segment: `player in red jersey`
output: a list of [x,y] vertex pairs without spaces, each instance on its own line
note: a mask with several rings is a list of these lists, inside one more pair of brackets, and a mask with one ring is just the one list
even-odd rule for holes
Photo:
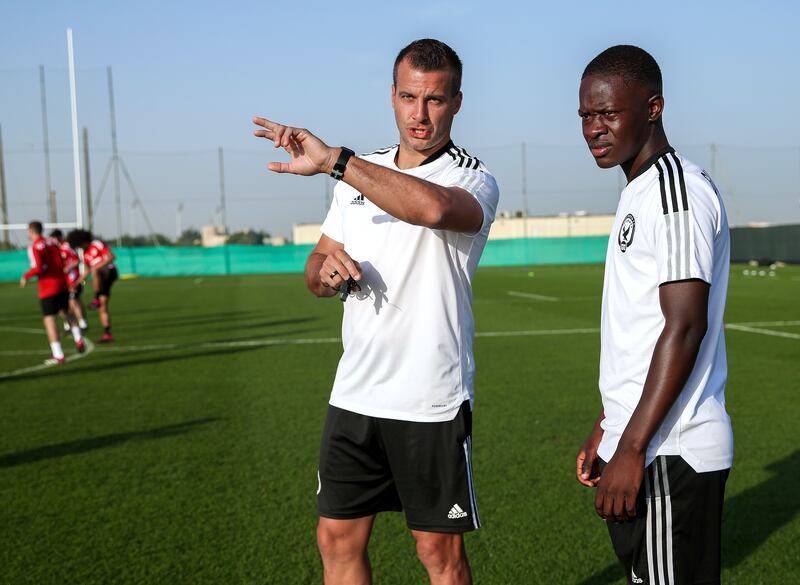
[[109,310],[109,304],[112,284],[118,279],[118,272],[113,263],[115,255],[105,243],[98,239],[94,239],[90,231],[78,229],[70,232],[67,237],[70,246],[75,249],[79,248],[83,249],[85,269],[70,287],[75,288],[80,285],[91,275],[98,285],[99,299],[100,304],[99,309],[100,320],[104,331],[100,341],[104,343],[114,341],[111,332],[111,320]]
[[[83,288],[83,284],[78,285],[73,291],[72,286],[80,274],[80,258],[73,248],[66,242],[62,231],[58,229],[51,231],[50,237],[58,243],[68,287],[70,287],[69,294],[69,310],[76,319],[81,330],[85,332],[88,328],[85,309],[81,299],[81,295]],[[65,321],[65,329],[70,325]]]
[[42,234],[43,228],[41,222],[31,221],[28,228],[28,236],[32,243],[28,250],[31,267],[21,278],[19,286],[24,287],[31,278],[37,277],[39,294],[43,316],[44,327],[51,347],[52,357],[46,360],[45,364],[63,364],[65,359],[56,322],[56,315],[61,314],[63,318],[69,322],[77,350],[81,354],[86,346],[79,327],[68,312],[68,288],[61,255],[58,247],[53,240],[45,239]]

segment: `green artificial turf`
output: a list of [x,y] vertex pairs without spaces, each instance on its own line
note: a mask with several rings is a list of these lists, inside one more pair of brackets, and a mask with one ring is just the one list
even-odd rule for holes
[[[112,307],[115,341],[61,367],[26,372],[48,355],[34,291],[0,284],[0,373],[15,373],[0,380],[0,584],[319,583],[322,575],[314,538],[317,450],[330,387],[340,352],[340,301],[315,299],[305,291],[300,275],[131,279],[115,285]],[[473,286],[478,334],[475,345],[478,372],[474,436],[475,473],[483,529],[466,537],[476,584],[623,584],[603,523],[593,513],[593,493],[574,480],[574,458],[600,407],[597,385],[599,334],[590,330],[599,326],[602,267],[594,266],[479,269]],[[735,465],[727,487],[723,581],[728,584],[781,583],[795,574],[800,540],[799,500],[792,493],[800,478],[797,422],[800,417],[800,308],[800,269],[780,267],[775,276],[751,276],[749,267],[733,266],[726,319],[730,323],[770,322],[749,327],[791,335],[778,336],[732,328],[727,332],[730,375],[727,396],[736,438]],[[378,585],[426,582],[401,514],[384,514],[377,520],[369,553]],[[97,316],[92,313],[90,338],[99,337]]]

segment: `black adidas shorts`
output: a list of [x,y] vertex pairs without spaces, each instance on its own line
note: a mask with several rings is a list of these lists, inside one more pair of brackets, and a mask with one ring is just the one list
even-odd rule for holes
[[383,511],[405,511],[408,528],[431,532],[462,533],[479,528],[480,522],[473,486],[471,437],[472,415],[470,405],[467,400],[461,406],[455,419],[443,422],[413,422],[371,417],[330,406],[321,441],[317,501],[319,516],[336,519],[351,519],[370,516]]
[[67,291],[51,296],[42,298],[40,300],[41,308],[43,316],[53,316],[58,314],[62,311],[66,312],[68,309],[69,296]]
[[111,293],[111,287],[118,277],[118,273],[115,267],[110,268],[104,267],[96,271],[96,277],[99,283],[98,294],[102,296],[110,297]]
[[628,583],[648,585],[720,585],[721,533],[721,522],[725,486],[730,469],[701,473],[696,472],[679,456],[659,456],[646,468],[642,486],[637,497],[635,520],[623,523],[606,522],[614,549],[626,572]]

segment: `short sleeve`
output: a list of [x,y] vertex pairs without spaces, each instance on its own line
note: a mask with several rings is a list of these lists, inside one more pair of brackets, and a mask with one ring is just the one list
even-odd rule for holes
[[462,167],[455,167],[445,179],[441,186],[450,187],[458,187],[470,193],[478,202],[483,212],[483,222],[481,228],[475,235],[489,231],[490,227],[494,220],[499,199],[499,189],[493,174],[481,169],[466,169]]
[[721,214],[717,199],[712,187],[696,176],[684,176],[681,166],[662,159],[657,165],[660,171],[658,193],[652,198],[660,204],[653,207],[651,220],[655,236],[654,244],[660,284],[691,279],[700,279],[712,285],[714,250],[721,224]]
[[342,183],[338,183],[334,188],[331,204],[326,217],[320,229],[323,234],[332,239],[340,243],[344,243],[344,232],[343,219],[339,203],[339,199],[341,195],[341,190]]

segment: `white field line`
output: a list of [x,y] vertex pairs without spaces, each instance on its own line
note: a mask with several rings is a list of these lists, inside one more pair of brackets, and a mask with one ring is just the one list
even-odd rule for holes
[[559,301],[559,298],[555,297],[530,293],[514,291],[507,291],[508,295],[513,297],[524,298],[534,300],[553,302]]
[[474,335],[479,338],[486,337],[504,337],[527,336],[567,335],[574,334],[578,334],[599,333],[600,328],[577,328],[573,329],[536,330],[510,331],[478,332]]
[[0,331],[17,332],[21,333],[25,333],[44,334],[45,332],[43,328],[36,328],[38,329],[24,327],[6,326],[0,326]]
[[[80,359],[95,351],[101,353],[178,350],[183,349],[205,349],[294,345],[308,345],[341,343],[341,339],[337,337],[325,338],[293,338],[193,343],[181,343],[128,346],[109,346],[98,348],[87,338],[87,351],[83,354],[75,354],[67,358],[67,362]],[[475,333],[477,338],[526,337],[560,335],[595,334],[599,332],[600,328],[575,328],[567,329],[504,331],[485,331]],[[754,327],[754,325],[779,327],[800,325],[800,321],[766,321],[762,322],[732,323],[725,325],[727,329],[792,339],[800,339],[800,334],[776,331]],[[0,379],[7,378],[44,369],[51,366],[41,364],[0,374]],[[49,354],[43,350],[0,350],[0,356],[40,355],[45,356]],[[25,332],[41,333],[40,330],[29,329]]]
[[800,334],[784,332],[782,331],[774,331],[769,329],[765,329],[745,326],[746,325],[729,324],[725,326],[728,329],[751,333],[753,333],[770,336],[792,339],[800,339]]
[[783,327],[800,326],[800,321],[763,321],[761,322],[745,322],[730,324],[739,327],[743,326],[750,327]]
[[[0,373],[0,379],[5,379],[54,367],[60,367],[56,364],[47,364],[44,363],[33,366],[19,369],[8,372]],[[70,362],[85,358],[95,350],[95,346],[89,339],[85,339],[86,345],[86,349],[84,353],[80,354],[76,353],[66,358],[65,362]]]
[[162,350],[185,349],[199,349],[245,347],[277,346],[282,345],[302,345],[336,343],[341,343],[341,338],[293,338],[235,341],[228,341],[192,343],[156,344],[152,345],[105,347],[97,349],[98,353],[115,352],[154,351]]

